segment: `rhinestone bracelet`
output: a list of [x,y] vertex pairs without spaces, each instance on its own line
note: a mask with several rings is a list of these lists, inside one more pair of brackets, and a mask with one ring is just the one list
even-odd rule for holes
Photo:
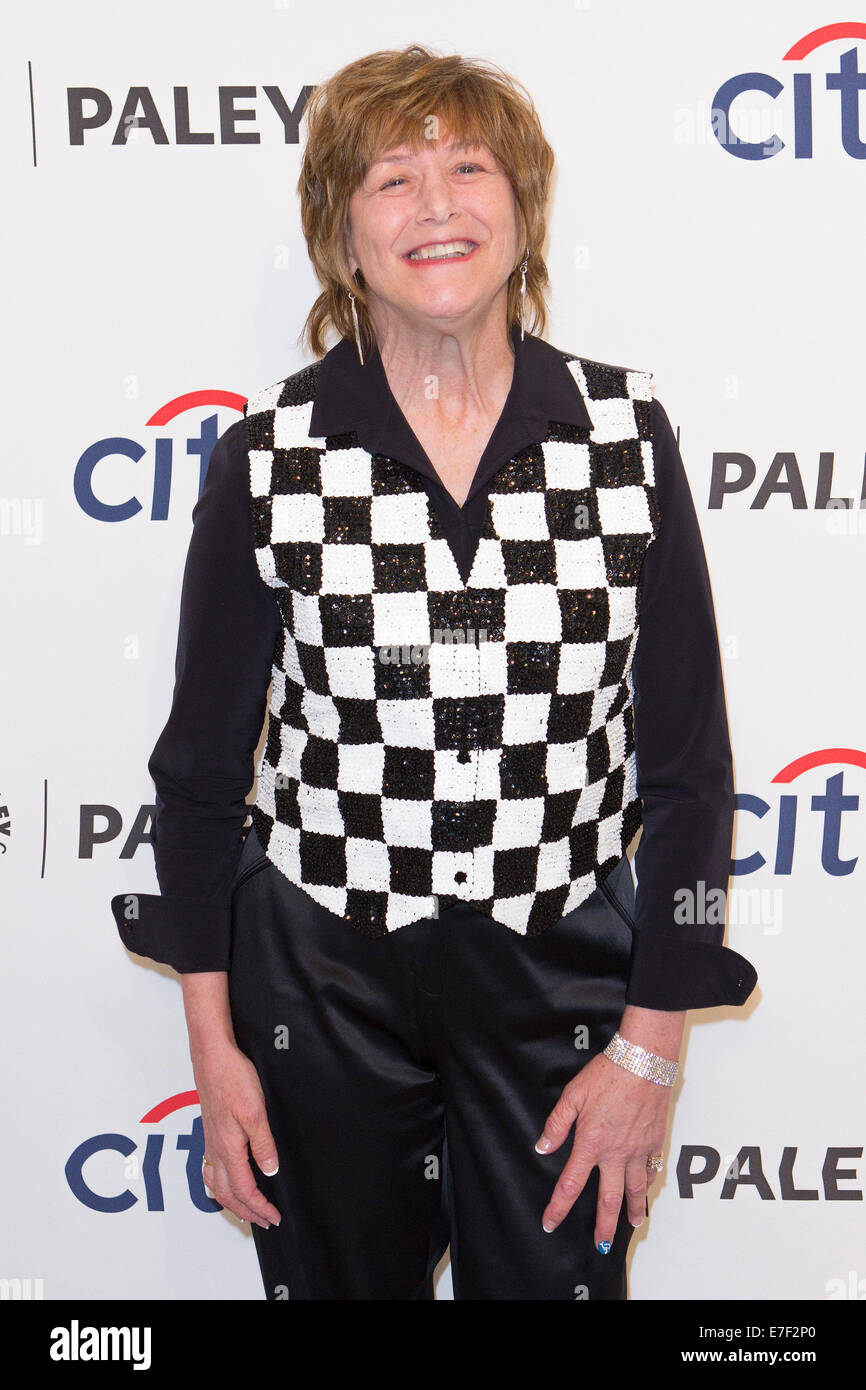
[[679,1063],[665,1058],[623,1038],[619,1033],[615,1032],[612,1038],[604,1050],[604,1054],[613,1062],[636,1074],[659,1085],[673,1086],[679,1070]]

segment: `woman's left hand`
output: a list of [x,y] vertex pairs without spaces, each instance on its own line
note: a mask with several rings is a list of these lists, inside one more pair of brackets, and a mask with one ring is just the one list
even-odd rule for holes
[[658,1173],[646,1167],[648,1156],[660,1153],[665,1136],[671,1089],[629,1072],[599,1052],[565,1087],[549,1116],[535,1148],[549,1154],[561,1146],[576,1118],[573,1149],[560,1175],[541,1221],[548,1232],[560,1224],[582,1191],[593,1167],[598,1164],[600,1174],[594,1243],[606,1254],[614,1237],[625,1191],[628,1218],[635,1227],[644,1221],[646,1192]]

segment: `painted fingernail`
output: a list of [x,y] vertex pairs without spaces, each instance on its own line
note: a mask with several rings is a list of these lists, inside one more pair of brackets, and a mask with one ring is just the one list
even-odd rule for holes
[[536,1151],[540,1153],[545,1153],[549,1151],[551,1145],[551,1141],[543,1136],[536,1142],[535,1147]]
[[547,1233],[551,1233],[555,1228],[555,1224],[547,1222],[542,1223],[543,1230]]
[[598,1243],[597,1248],[598,1252],[604,1254],[608,1254],[611,1248],[611,1242],[609,1241],[605,1240]]

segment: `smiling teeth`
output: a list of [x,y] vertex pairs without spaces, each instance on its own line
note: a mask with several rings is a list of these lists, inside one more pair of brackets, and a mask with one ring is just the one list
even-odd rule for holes
[[465,240],[460,240],[421,248],[408,254],[408,259],[419,260],[437,259],[456,254],[465,255],[475,248],[475,243]]

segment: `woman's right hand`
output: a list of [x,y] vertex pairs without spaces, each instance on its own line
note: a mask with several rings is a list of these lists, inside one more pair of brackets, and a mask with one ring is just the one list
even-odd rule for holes
[[219,1203],[242,1220],[254,1222],[264,1229],[281,1222],[280,1212],[257,1187],[249,1161],[247,1144],[260,1170],[272,1177],[278,1169],[277,1149],[269,1127],[263,1091],[254,1065],[233,1041],[222,1037],[191,1044],[190,1052],[201,1109],[207,1160],[202,1172],[205,1186]]

